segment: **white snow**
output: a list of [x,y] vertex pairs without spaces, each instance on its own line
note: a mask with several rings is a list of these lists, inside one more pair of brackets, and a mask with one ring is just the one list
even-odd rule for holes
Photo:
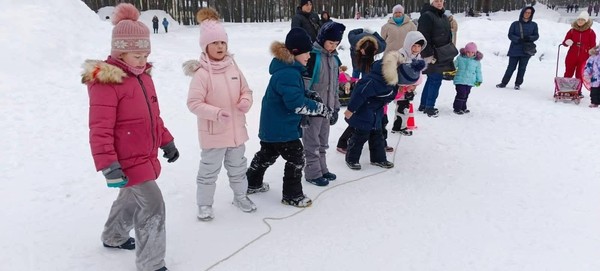
[[[589,91],[580,105],[552,101],[558,47],[576,14],[557,13],[538,4],[534,18],[539,26],[538,54],[531,59],[521,91],[512,90],[515,74],[507,89],[496,89],[506,67],[509,42],[506,36],[510,23],[518,18],[519,11],[493,13],[488,17],[466,18],[458,13],[455,17],[459,23],[458,46],[474,40],[483,54],[483,85],[473,90],[469,100],[470,115],[458,116],[452,113],[454,85],[444,81],[437,104],[441,115],[436,120],[415,112],[417,129],[411,138],[391,134],[388,141],[397,150],[388,156],[397,166],[387,171],[369,165],[367,148],[363,152],[361,172],[346,168],[343,156],[335,151],[337,139],[345,127],[343,121],[333,127],[327,161],[338,179],[325,189],[303,182],[305,193],[316,201],[312,207],[302,210],[280,204],[283,167],[282,158],[266,172],[272,191],[251,197],[259,207],[257,212],[246,215],[231,205],[232,194],[222,169],[214,203],[216,219],[208,223],[196,220],[195,180],[199,159],[195,116],[185,106],[190,78],[183,75],[181,63],[199,57],[198,27],[178,26],[171,18],[170,33],[152,34],[152,63],[163,119],[174,136],[182,157],[174,164],[163,163],[163,173],[158,181],[167,205],[167,266],[172,270],[204,270],[256,239],[233,257],[215,266],[213,270],[549,270],[600,270],[600,176],[598,134],[600,110],[588,108]],[[111,24],[77,0],[10,0],[0,8],[0,133],[3,140],[0,162],[0,270],[135,270],[135,252],[104,249],[99,238],[110,206],[119,191],[107,188],[102,175],[94,170],[88,143],[87,90],[80,82],[81,65],[85,59],[104,59],[109,53]],[[285,39],[290,22],[225,24],[230,39],[229,46],[254,92],[255,104],[248,115],[250,139],[246,155],[250,160],[259,148],[257,133],[261,99],[269,79],[270,42]],[[363,20],[337,20],[351,29],[362,27],[379,30],[387,18]],[[151,16],[167,17],[163,11],[147,11],[141,17],[151,28]],[[340,53],[342,61],[349,64],[348,42],[345,36]],[[562,47],[558,74],[562,74],[565,51]],[[289,218],[268,221],[272,229],[263,224],[263,218]],[[598,22],[592,27],[600,35]]]

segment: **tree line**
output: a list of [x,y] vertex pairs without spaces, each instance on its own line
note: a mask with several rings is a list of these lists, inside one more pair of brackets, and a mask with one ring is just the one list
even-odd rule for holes
[[[225,22],[270,22],[290,20],[295,13],[300,0],[81,0],[88,6],[96,12],[101,8],[107,6],[114,6],[123,2],[134,4],[140,11],[153,10],[164,10],[181,24],[186,25],[196,24],[195,19],[195,12],[202,7],[211,7],[216,9]],[[323,11],[328,11],[331,17],[343,19],[354,18],[357,12],[363,17],[383,17],[390,13],[393,6],[397,4],[403,5],[406,13],[419,12],[425,3],[429,3],[429,0],[312,0],[313,6],[313,11],[319,13]],[[532,0],[445,0],[445,8],[454,13],[465,13],[471,8],[478,14],[483,15],[487,13],[502,10],[511,10],[520,9],[528,4],[532,4]]]

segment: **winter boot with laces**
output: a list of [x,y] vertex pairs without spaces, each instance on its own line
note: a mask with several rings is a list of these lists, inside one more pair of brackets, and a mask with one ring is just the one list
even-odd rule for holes
[[270,188],[268,183],[264,183],[259,187],[254,187],[248,186],[247,192],[248,196],[250,194],[260,193],[269,191]]
[[234,205],[244,212],[253,212],[257,210],[256,205],[245,195],[238,195],[240,196],[235,196],[232,203]]
[[293,207],[303,208],[311,206],[312,202],[312,200],[305,195],[301,195],[301,196],[290,198],[284,196],[281,201],[282,204],[286,205],[295,206]]
[[425,110],[425,114],[426,113],[428,117],[432,117],[437,118],[439,115],[439,111],[435,108],[429,108]]
[[380,162],[371,162],[371,165],[373,165],[387,169],[395,167],[393,166],[395,165],[391,162],[387,161],[384,161]]
[[330,172],[326,172],[328,173],[323,174],[323,178],[328,179],[326,180],[332,181],[336,180],[337,176],[334,174]]
[[204,206],[199,206],[199,211],[197,216],[199,220],[204,221],[209,221],[213,219],[214,217],[212,206],[208,205],[202,205]]
[[399,133],[404,136],[412,136],[413,134],[414,133],[406,128],[404,128],[400,130]]
[[359,170],[361,169],[361,165],[357,162],[350,162],[346,161],[347,166],[351,169],[354,170]]
[[134,250],[135,248],[135,239],[132,237],[129,238],[129,239],[122,244],[121,245],[113,246],[103,243],[103,246],[109,248],[115,248],[129,250]]
[[327,186],[329,184],[329,180],[323,177],[317,177],[319,178],[311,179],[307,179],[307,183],[308,182],[315,185],[320,186]]

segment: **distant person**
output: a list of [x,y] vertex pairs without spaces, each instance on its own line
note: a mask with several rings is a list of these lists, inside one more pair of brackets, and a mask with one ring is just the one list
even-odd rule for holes
[[[589,55],[588,51],[596,46],[596,35],[594,31],[591,27],[594,21],[589,19],[589,15],[584,10],[571,25],[571,29],[567,33],[562,43],[563,46],[569,47],[565,60],[565,71],[563,77],[571,78],[574,74],[576,79],[577,78],[583,81],[583,72]],[[581,95],[581,90],[579,94]]]
[[300,5],[296,8],[296,12],[291,21],[291,28],[298,27],[302,28],[308,33],[311,38],[312,42],[316,41],[317,35],[321,26],[321,22],[318,15],[312,11],[313,5],[311,0],[301,0]]
[[468,11],[468,12],[467,16],[470,17],[474,17],[475,15],[474,11],[472,7],[470,7]]
[[590,56],[585,67],[584,73],[584,77],[585,85],[589,86],[591,102],[589,106],[591,108],[597,108],[600,104],[600,51],[600,47],[596,47],[590,50]]
[[244,212],[252,212],[256,211],[256,206],[246,195],[248,184],[246,176],[247,162],[245,155],[245,142],[249,139],[246,127],[246,115],[253,103],[252,92],[243,74],[228,50],[228,36],[220,21],[217,11],[211,8],[201,8],[195,17],[200,25],[200,44],[201,50],[200,61],[186,62],[186,74],[192,76],[189,89],[187,103],[188,109],[197,116],[198,132],[201,151],[199,168],[196,180],[197,186],[197,201],[198,211],[197,218],[202,221],[208,221],[214,218],[213,206],[216,184],[222,165],[226,168],[229,185],[233,192],[232,204]]
[[165,30],[165,33],[168,33],[168,29],[169,23],[167,19],[168,18],[163,18],[162,24]]
[[321,21],[321,25],[322,27],[325,23],[332,22],[331,18],[330,17],[329,12],[325,11],[324,10],[321,14],[321,18],[320,23]]
[[594,6],[594,12],[596,17],[597,17],[600,10],[600,3],[596,2]]
[[[108,187],[119,188],[118,195],[112,206],[101,237],[104,247],[117,249],[136,250],[136,262],[137,270],[147,270],[166,271],[164,258],[166,250],[165,205],[161,191],[156,182],[161,172],[161,166],[158,158],[158,148],[163,149],[163,156],[170,164],[179,158],[179,152],[175,145],[173,136],[164,125],[160,112],[155,85],[150,74],[151,65],[147,61],[151,48],[149,28],[139,20],[139,11],[131,4],[121,3],[115,8],[112,20],[114,27],[112,31],[110,56],[104,61],[85,61],[82,81],[87,85],[89,98],[89,140],[96,169],[104,175]],[[129,236],[131,229],[135,229],[135,239]]]
[[159,20],[157,16],[155,15],[152,20],[153,24],[153,30],[155,34],[158,33],[159,29]]
[[535,10],[533,7],[529,6],[522,9],[519,16],[519,20],[512,23],[508,32],[508,37],[511,42],[507,55],[509,58],[509,62],[504,75],[500,84],[495,85],[498,88],[505,88],[518,65],[518,69],[514,87],[514,89],[519,90],[524,80],[524,75],[526,71],[527,65],[530,59],[535,53],[528,46],[536,45],[533,43],[539,39],[538,28],[537,24],[533,21],[533,17]]
[[470,113],[470,111],[467,107],[467,102],[472,86],[479,87],[483,81],[481,69],[481,59],[483,58],[483,54],[477,50],[476,44],[472,42],[468,42],[465,47],[460,49],[460,55],[455,60],[455,64],[457,71],[454,79],[454,83],[456,91],[456,94],[453,105],[454,113],[460,115]]
[[458,29],[458,24],[456,20],[454,18],[450,10],[445,10],[445,13],[443,13],[447,16],[450,23],[452,36],[452,43],[456,46],[457,33]]
[[302,133],[300,123],[302,115],[330,117],[332,112],[322,103],[308,98],[305,94],[305,88],[302,74],[309,59],[312,48],[310,37],[303,28],[294,27],[287,34],[285,43],[275,42],[271,44],[271,52],[274,56],[269,67],[270,79],[262,100],[259,128],[260,149],[254,156],[246,174],[248,179],[248,189],[247,194],[251,194],[269,191],[269,184],[264,182],[264,175],[267,169],[276,162],[277,158],[281,155],[286,161],[283,176],[283,189],[282,204],[302,208],[312,205],[312,200],[303,193],[302,184],[302,173],[305,163],[302,143],[300,139]]
[[588,6],[587,11],[589,16],[590,16],[592,15],[593,5],[591,2]]
[[418,30],[426,39],[428,46],[422,50],[421,55],[428,63],[426,70],[422,73],[427,74],[427,79],[424,85],[418,110],[423,112],[430,117],[438,117],[439,112],[435,105],[443,79],[443,72],[451,71],[455,69],[453,61],[455,56],[458,55],[458,51],[452,42],[452,36],[450,23],[444,12],[444,0],[430,0],[430,3],[423,6],[419,19]]
[[408,32],[417,30],[417,26],[413,23],[409,15],[404,13],[404,7],[398,4],[393,7],[392,12],[392,17],[388,19],[387,23],[381,27],[381,36],[385,41],[386,45],[385,52],[396,51],[402,48],[404,44],[404,40]]

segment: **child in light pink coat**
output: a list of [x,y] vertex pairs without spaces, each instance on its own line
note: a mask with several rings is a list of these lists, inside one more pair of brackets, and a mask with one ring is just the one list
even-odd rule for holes
[[213,206],[216,183],[222,164],[227,169],[230,185],[233,191],[233,204],[246,213],[256,211],[256,206],[246,195],[248,185],[246,176],[247,162],[245,156],[245,142],[249,139],[246,127],[246,115],[252,104],[252,93],[244,76],[228,51],[228,38],[224,28],[219,22],[218,12],[211,8],[203,8],[197,14],[196,18],[200,25],[200,42],[202,53],[199,61],[189,61],[184,64],[185,73],[193,77],[190,86],[187,103],[189,110],[197,116],[198,128],[201,153],[201,159],[197,179],[197,202],[199,210],[197,217],[204,222],[214,219]]

